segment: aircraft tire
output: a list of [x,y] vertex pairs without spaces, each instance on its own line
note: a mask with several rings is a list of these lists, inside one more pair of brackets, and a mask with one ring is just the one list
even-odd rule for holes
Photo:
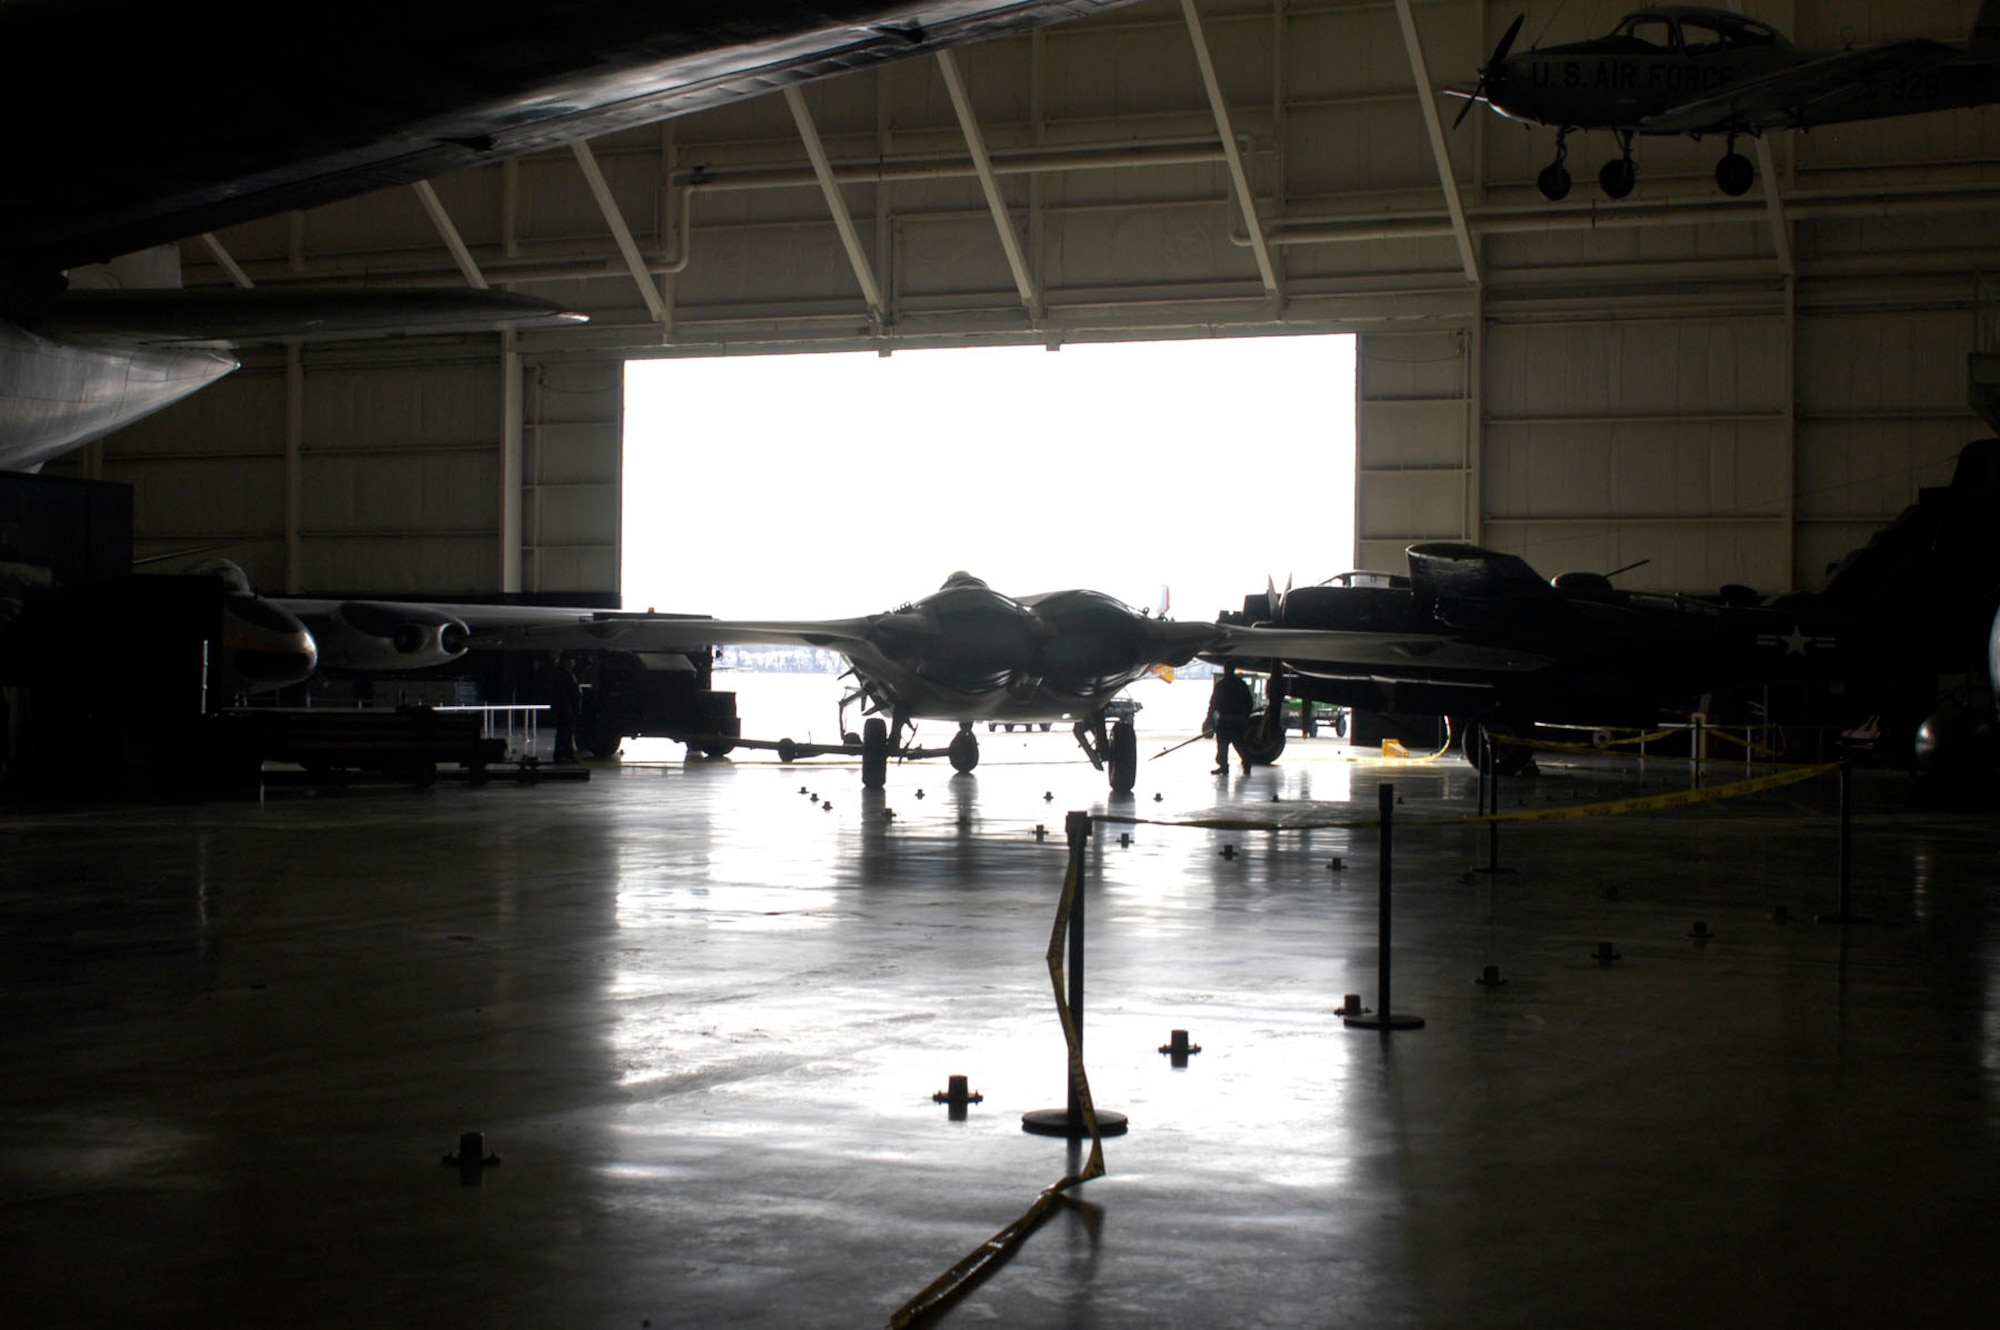
[[1754,183],[1756,176],[1754,165],[1750,159],[1742,154],[1731,152],[1720,159],[1715,169],[1715,178],[1720,191],[1730,197],[1739,197],[1748,192]]
[[797,743],[787,736],[779,741],[776,748],[776,753],[781,763],[790,764],[798,758]]
[[886,723],[879,718],[871,718],[865,722],[862,738],[862,782],[864,789],[880,789],[885,786],[889,752],[889,743]]
[[1130,793],[1136,784],[1137,762],[1136,732],[1129,722],[1123,720],[1114,723],[1110,733],[1110,745],[1109,776],[1111,789],[1117,793]]
[[975,735],[969,728],[958,732],[948,745],[948,757],[953,770],[960,773],[969,773],[976,768],[979,758],[979,746]]
[[1543,197],[1550,202],[1560,201],[1567,196],[1571,187],[1571,175],[1564,166],[1556,162],[1540,172],[1537,179],[1538,188]]
[[1286,745],[1287,736],[1281,713],[1274,718],[1268,709],[1252,715],[1243,740],[1243,749],[1254,765],[1273,765],[1282,754]]
[[1636,169],[1630,158],[1614,158],[1601,169],[1599,179],[1600,188],[1607,197],[1616,200],[1625,198],[1631,194],[1636,184]]

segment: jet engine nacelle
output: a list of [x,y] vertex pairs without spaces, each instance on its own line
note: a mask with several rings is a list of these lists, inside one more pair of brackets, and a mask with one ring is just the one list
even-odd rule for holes
[[321,667],[372,672],[417,669],[448,663],[464,654],[469,630],[461,620],[433,607],[385,602],[345,601],[323,613],[304,616],[318,646]]

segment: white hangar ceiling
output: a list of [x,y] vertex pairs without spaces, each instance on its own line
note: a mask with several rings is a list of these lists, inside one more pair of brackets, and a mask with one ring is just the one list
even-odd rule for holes
[[[1968,405],[1967,359],[1979,340],[1980,274],[2000,270],[2000,107],[1774,134],[1757,146],[1760,180],[1740,199],[1716,188],[1717,141],[1641,140],[1636,193],[1608,201],[1591,179],[1615,149],[1609,134],[1573,136],[1574,193],[1551,204],[1534,187],[1555,135],[1431,101],[1432,88],[1471,80],[1521,6],[1480,0],[1151,0],[1090,18],[222,232],[182,247],[187,283],[266,286],[489,284],[555,300],[592,316],[586,327],[245,352],[243,372],[93,448],[75,467],[136,485],[142,553],[229,539],[262,585],[389,592],[600,591],[617,588],[621,364],[624,357],[1338,331],[1360,333],[1359,563],[1397,568],[1410,540],[1465,537],[1525,555],[1546,573],[1652,561],[1623,580],[1633,587],[1804,586],[1948,469],[1961,443],[1988,432]],[[1744,8],[1809,47],[1968,37],[1976,0],[1751,0]],[[1631,3],[1535,0],[1520,42],[1576,40],[1608,31]],[[757,455],[752,411],[737,449]],[[1255,384],[1213,384],[1253,404]]]

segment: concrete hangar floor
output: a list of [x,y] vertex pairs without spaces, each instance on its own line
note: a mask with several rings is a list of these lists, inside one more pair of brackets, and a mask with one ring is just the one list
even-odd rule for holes
[[[886,793],[864,798],[852,765],[741,761],[597,766],[587,783],[277,791],[235,803],[5,812],[0,904],[0,1273],[13,1326],[877,1326],[1077,1166],[1067,1143],[1022,1132],[1022,1112],[1063,1104],[1065,1060],[1045,959],[1065,868],[1064,813],[1108,809],[1100,778],[1060,733],[992,743],[977,774],[954,779],[941,762],[892,768]],[[2000,1231],[2000,952],[1994,819],[1912,809],[1900,775],[1855,779],[1853,887],[1867,926],[1814,923],[1837,906],[1834,783],[1825,777],[1723,804],[1505,828],[1499,876],[1485,876],[1487,833],[1445,820],[1472,810],[1474,775],[1459,762],[1384,762],[1321,738],[1251,776],[1211,777],[1205,744],[1142,767],[1138,794],[1088,842],[1086,1057],[1096,1102],[1130,1117],[1096,1177],[941,1317],[943,1325],[1228,1326],[1977,1325],[1991,1314]],[[1389,1036],[1344,1028],[1335,1007],[1377,994],[1377,837],[1369,826],[1271,832],[1161,825],[1193,819],[1370,822],[1382,782],[1395,784],[1394,1007],[1427,1023]],[[1684,787],[1686,762],[1553,757],[1502,791],[1506,810]],[[441,1162],[473,1130],[500,1163],[465,1170]],[[931,1097],[958,1074],[982,1097],[961,1119]],[[1157,1051],[1178,1028],[1202,1049],[1182,1069]]]

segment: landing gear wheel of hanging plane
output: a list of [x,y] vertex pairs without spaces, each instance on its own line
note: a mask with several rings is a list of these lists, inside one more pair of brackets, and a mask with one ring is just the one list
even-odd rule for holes
[[790,764],[798,758],[798,748],[796,742],[792,739],[788,737],[780,739],[776,747],[776,753],[781,763]]
[[1628,156],[1607,161],[1601,169],[1599,177],[1600,188],[1607,197],[1616,200],[1625,198],[1631,194],[1636,184],[1636,166]]
[[1110,732],[1109,776],[1110,788],[1117,793],[1130,793],[1136,784],[1137,766],[1136,732],[1130,722],[1121,719],[1113,725]]
[[862,752],[861,768],[863,789],[881,789],[885,786],[890,747],[887,724],[880,717],[866,720],[861,740]]
[[1716,183],[1721,192],[1730,197],[1740,197],[1749,191],[1756,179],[1755,166],[1749,158],[1732,150],[1718,161],[1715,171]]
[[1554,161],[1540,172],[1537,178],[1538,189],[1545,199],[1552,202],[1563,200],[1571,189],[1571,177],[1566,168],[1567,146],[1566,137],[1568,130],[1558,132],[1556,154]]
[[955,772],[968,773],[974,770],[979,761],[979,748],[977,739],[969,723],[962,723],[958,732],[949,743],[947,756]]

